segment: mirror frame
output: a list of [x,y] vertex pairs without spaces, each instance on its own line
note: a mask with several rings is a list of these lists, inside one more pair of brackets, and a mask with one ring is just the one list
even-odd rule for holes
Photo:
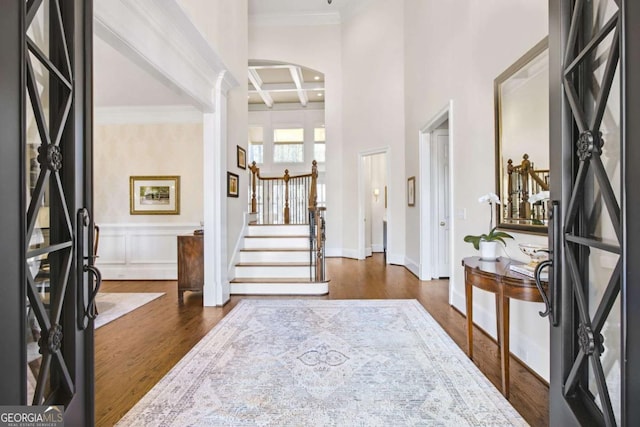
[[[502,129],[501,122],[502,108],[500,94],[501,96],[501,85],[516,73],[528,65],[531,61],[542,53],[548,50],[548,35],[504,71],[494,80],[494,106],[495,136],[495,168],[496,192],[502,200],[503,191],[502,187],[504,167],[501,163],[502,151]],[[512,224],[503,222],[502,205],[496,205],[497,228],[517,231],[534,234],[548,234],[548,225],[520,224]]]

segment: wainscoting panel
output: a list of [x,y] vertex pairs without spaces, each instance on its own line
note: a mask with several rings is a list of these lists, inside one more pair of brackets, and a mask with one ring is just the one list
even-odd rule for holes
[[173,224],[169,223],[147,224],[128,224],[100,224],[100,238],[98,254],[96,265],[101,271],[104,280],[177,280],[177,235],[192,235],[194,230],[199,228],[199,224]]

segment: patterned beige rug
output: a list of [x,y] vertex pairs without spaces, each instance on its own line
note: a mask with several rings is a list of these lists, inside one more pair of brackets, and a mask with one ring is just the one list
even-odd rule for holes
[[156,385],[117,425],[124,426],[162,425],[167,426],[409,426],[519,426],[527,424],[416,300],[366,300],[336,301],[314,300],[243,300]]
[[95,329],[100,327],[156,299],[165,294],[164,292],[160,293],[105,293],[99,292],[96,297],[96,304],[99,313],[95,320]]

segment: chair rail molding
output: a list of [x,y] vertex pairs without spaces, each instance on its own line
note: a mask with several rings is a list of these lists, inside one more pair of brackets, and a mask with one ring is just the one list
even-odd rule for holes
[[214,95],[219,77],[223,76],[224,82],[221,89],[225,92],[231,88],[239,85],[217,53],[195,26],[181,6],[174,0],[110,0],[95,2],[94,9],[95,32],[101,38],[163,82],[192,98],[195,104],[204,112],[215,112]]
[[199,224],[193,223],[120,223],[118,224],[100,224],[101,233],[98,256],[96,263],[102,272],[103,278],[107,280],[177,280],[177,235],[191,235],[195,229],[199,228]]

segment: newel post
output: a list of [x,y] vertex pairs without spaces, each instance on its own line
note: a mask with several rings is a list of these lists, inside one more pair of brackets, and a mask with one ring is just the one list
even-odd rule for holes
[[286,169],[285,172],[283,180],[284,180],[285,184],[285,196],[284,217],[284,223],[286,224],[290,224],[290,219],[289,198],[289,180],[290,178],[288,169]]
[[309,209],[315,209],[317,205],[317,180],[318,174],[317,161],[313,159],[312,165],[311,182],[311,186],[309,194],[309,201],[308,203]]
[[256,177],[259,172],[259,168],[256,166],[256,162],[254,160],[250,166],[250,170],[252,174],[252,181],[251,186],[252,190],[251,199],[251,213],[256,213],[257,211],[256,187]]

